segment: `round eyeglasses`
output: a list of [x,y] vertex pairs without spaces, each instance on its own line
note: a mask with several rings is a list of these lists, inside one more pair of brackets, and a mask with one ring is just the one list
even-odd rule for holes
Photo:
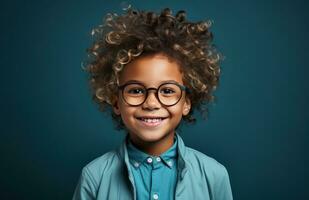
[[182,93],[183,91],[190,92],[188,88],[176,82],[169,82],[161,84],[158,88],[146,88],[143,84],[139,83],[134,83],[130,82],[125,84],[118,87],[118,89],[122,91],[122,97],[125,102],[131,106],[138,106],[143,104],[146,100],[148,96],[149,90],[155,90],[155,95],[157,99],[158,99],[160,103],[166,106],[172,106],[178,103],[182,97]]

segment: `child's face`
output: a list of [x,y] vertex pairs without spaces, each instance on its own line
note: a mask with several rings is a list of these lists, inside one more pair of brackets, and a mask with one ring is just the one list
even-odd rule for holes
[[[156,91],[152,90],[148,90],[148,96],[142,105],[132,106],[127,104],[122,97],[122,93],[120,90],[115,100],[113,109],[116,114],[120,115],[125,125],[129,132],[131,140],[135,141],[136,143],[159,142],[169,137],[173,139],[175,129],[180,122],[183,115],[187,115],[189,113],[191,104],[189,99],[185,97],[187,96],[184,90],[180,99],[175,105],[169,106],[162,105],[155,95]],[[120,75],[119,80],[120,85],[126,84],[129,81],[138,81],[148,88],[157,88],[165,81],[173,81],[183,85],[183,76],[179,69],[179,65],[175,62],[170,61],[165,55],[161,54],[154,54],[156,55],[140,57],[126,65]],[[165,118],[158,121],[154,120],[141,120],[141,118],[148,118],[152,117],[159,118]]]

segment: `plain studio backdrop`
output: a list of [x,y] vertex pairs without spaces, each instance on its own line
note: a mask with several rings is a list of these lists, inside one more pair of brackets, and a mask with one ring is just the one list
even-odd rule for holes
[[215,0],[197,1],[115,1],[93,0],[82,1],[12,0],[1,3],[1,80],[1,136],[0,140],[1,158],[0,172],[1,186],[1,199],[71,199],[82,168],[93,159],[119,146],[123,139],[124,133],[115,131],[110,117],[99,112],[97,105],[92,102],[88,88],[86,75],[81,68],[81,63],[86,57],[85,49],[91,44],[90,30],[100,24],[104,16],[109,12],[122,13],[122,4],[132,4],[134,8],[158,11],[166,7],[171,8],[174,14],[183,9],[187,11],[188,19],[194,21],[210,19],[214,21],[212,28],[214,35],[214,42],[226,58],[222,64],[222,73],[220,85],[216,92],[217,102],[210,107],[210,114],[207,121],[202,121],[199,115],[197,125],[183,127],[181,134],[186,144],[218,160],[228,169],[235,200],[266,200],[309,199],[308,190],[308,137],[309,130],[308,87],[308,51],[308,4],[305,0],[275,1],[264,0],[232,1]]

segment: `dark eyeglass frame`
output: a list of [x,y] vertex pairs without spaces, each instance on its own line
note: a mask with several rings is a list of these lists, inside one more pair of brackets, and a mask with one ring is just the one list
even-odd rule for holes
[[[143,84],[139,82],[129,82],[120,86],[118,86],[118,90],[121,90],[121,94],[122,98],[128,105],[133,106],[139,106],[141,105],[147,100],[149,93],[148,91],[151,90],[156,90],[155,95],[158,101],[163,105],[168,107],[171,106],[175,105],[179,102],[182,97],[183,91],[190,93],[190,89],[187,87],[176,82],[165,82],[160,85],[156,88],[152,87],[148,88]],[[124,97],[124,88],[128,85],[132,85],[130,84],[135,84],[140,85],[144,87],[146,92],[146,95],[143,102],[139,104],[135,105],[128,103]],[[180,97],[178,100],[178,101],[171,105],[167,105],[161,102],[161,101],[158,94],[159,92],[159,88],[167,84],[173,84],[179,87],[181,92]]]

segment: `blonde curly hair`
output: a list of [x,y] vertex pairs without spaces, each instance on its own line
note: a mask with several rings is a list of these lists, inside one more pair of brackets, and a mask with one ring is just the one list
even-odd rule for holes
[[93,100],[98,103],[100,111],[107,111],[111,112],[113,119],[116,123],[118,129],[125,128],[120,116],[113,113],[111,109],[113,96],[117,94],[119,82],[119,75],[127,63],[141,56],[152,54],[161,53],[178,62],[184,75],[183,79],[184,83],[191,91],[187,94],[191,101],[191,109],[188,115],[183,117],[184,121],[191,123],[197,121],[193,114],[195,110],[200,111],[204,119],[208,116],[208,104],[215,99],[213,93],[219,82],[220,70],[219,61],[223,58],[212,43],[213,35],[209,30],[211,24],[211,20],[195,22],[197,23],[187,21],[185,11],[181,10],[174,16],[169,8],[163,9],[159,15],[151,11],[140,11],[129,7],[123,15],[119,16],[115,13],[106,15],[103,23],[92,30],[91,34],[94,38],[93,45],[87,49],[88,58],[84,69],[88,72]]

